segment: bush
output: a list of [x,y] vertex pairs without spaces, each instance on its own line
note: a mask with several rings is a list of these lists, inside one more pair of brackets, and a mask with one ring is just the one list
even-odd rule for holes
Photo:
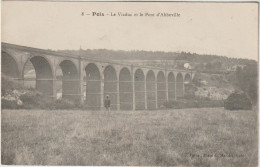
[[164,102],[164,106],[167,108],[180,108],[179,103],[176,101],[166,101],[168,102]]
[[228,110],[251,110],[252,108],[252,103],[249,97],[244,93],[234,92],[236,93],[231,93],[228,98],[224,101],[224,108]]
[[[49,97],[37,91],[33,88],[27,88],[22,86],[19,82],[14,80],[7,76],[3,75],[2,76],[2,83],[1,87],[2,93],[1,102],[1,107],[4,109],[57,109],[79,109],[80,105],[80,100],[77,99],[73,100],[64,99],[56,100],[54,101],[52,97]],[[22,104],[18,105],[18,103],[20,100]]]
[[53,110],[60,109],[72,109],[77,108],[77,107],[76,103],[73,102],[65,99],[61,99],[53,101],[53,99],[42,94],[37,92],[31,92],[20,96],[21,101],[22,99],[23,104],[23,108],[30,109],[34,108],[45,109],[49,109]]
[[25,106],[26,105],[29,104],[27,105],[37,104],[38,98],[37,96],[41,96],[31,92],[28,92],[20,96],[20,98]]
[[3,74],[2,73],[1,80],[1,87],[2,95],[6,90],[17,89],[22,89],[22,84],[18,81],[11,78]]
[[22,107],[20,108],[29,109],[35,108],[38,109],[50,109],[51,106],[52,108],[52,99],[49,97],[47,97],[41,93],[36,91],[30,91],[26,90],[26,93],[21,95],[20,98],[23,103]]
[[202,99],[198,99],[194,98],[196,99],[185,99],[170,101],[164,103],[164,106],[167,108],[179,109],[186,108],[198,108],[215,107],[223,107],[223,105],[224,105],[222,100],[210,100],[206,98]]
[[12,101],[3,99],[1,99],[1,108],[4,109],[18,109],[20,106],[19,107],[16,101]]
[[55,101],[54,101],[51,106],[50,109],[74,109],[78,107],[72,102],[64,99],[60,99]]

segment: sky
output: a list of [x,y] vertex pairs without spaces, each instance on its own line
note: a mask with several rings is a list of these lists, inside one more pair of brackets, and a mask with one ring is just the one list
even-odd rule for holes
[[[176,52],[182,51],[201,54],[211,54],[239,58],[245,58],[258,60],[258,3],[202,3],[158,2],[53,2],[17,1],[2,1],[2,42],[44,49],[60,50],[67,49],[98,49],[127,50],[136,50]],[[179,13],[181,17],[150,17],[138,16],[134,17],[114,16],[108,16],[111,12],[116,13],[120,12],[137,13]],[[102,12],[106,16],[91,16],[92,12]],[[82,11],[90,15],[81,16]]]

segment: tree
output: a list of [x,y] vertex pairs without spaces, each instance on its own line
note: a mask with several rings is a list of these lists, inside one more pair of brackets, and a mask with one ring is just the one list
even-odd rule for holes
[[236,72],[236,78],[237,82],[236,82],[238,87],[249,96],[254,103],[257,102],[258,96],[257,91],[258,93],[257,82],[257,75],[258,77],[257,71],[257,67],[255,66],[247,66],[243,68],[245,69],[240,68],[242,67],[237,67]]

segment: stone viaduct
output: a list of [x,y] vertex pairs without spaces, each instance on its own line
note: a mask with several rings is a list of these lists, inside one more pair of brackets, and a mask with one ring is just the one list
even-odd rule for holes
[[[54,98],[56,98],[56,92],[57,90],[55,82],[57,81],[56,74],[56,70],[59,66],[63,72],[62,83],[62,98],[66,98],[72,100],[76,100],[86,104],[87,108],[94,110],[100,110],[103,106],[104,96],[109,95],[111,100],[111,110],[132,110],[155,109],[159,108],[165,102],[183,97],[185,93],[185,84],[191,82],[192,75],[190,71],[186,70],[169,69],[144,66],[139,66],[132,64],[122,64],[111,61],[99,60],[91,59],[54,51],[39,49],[11,44],[6,43],[2,43],[2,54],[1,58],[2,62],[2,74],[6,75],[22,83],[25,81],[24,74],[25,65],[30,61],[35,69],[36,77],[36,82],[35,89],[47,96]],[[85,86],[86,93],[83,92]]]

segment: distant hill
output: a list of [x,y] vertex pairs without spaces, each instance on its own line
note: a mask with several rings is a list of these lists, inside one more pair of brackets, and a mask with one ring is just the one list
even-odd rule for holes
[[174,61],[175,63],[174,68],[180,68],[178,69],[184,68],[182,64],[189,62],[193,68],[202,72],[222,72],[228,70],[234,66],[238,65],[251,66],[257,66],[257,61],[248,59],[234,58],[229,58],[225,56],[212,55],[200,54],[185,52],[173,52],[151,51],[140,51],[136,50],[130,51],[116,50],[98,49],[92,50],[88,49],[86,50],[59,50],[56,52],[62,52],[74,55],[79,56],[104,60],[124,61],[126,62],[131,60],[144,61],[142,60],[151,61],[160,60],[163,63],[169,61]]
[[83,56],[92,58],[119,59],[124,60],[126,59],[133,60],[131,59],[140,60],[181,60],[196,61],[200,60],[206,62],[210,61],[213,59],[220,59],[225,60],[229,59],[238,62],[248,61],[251,62],[255,62],[257,61],[247,59],[233,58],[229,58],[225,56],[211,55],[203,54],[199,54],[187,52],[172,52],[152,51],[132,50],[133,51],[114,50],[100,49],[96,49],[90,50],[92,49],[89,49],[85,50],[58,50],[58,52],[70,53],[74,55]]

